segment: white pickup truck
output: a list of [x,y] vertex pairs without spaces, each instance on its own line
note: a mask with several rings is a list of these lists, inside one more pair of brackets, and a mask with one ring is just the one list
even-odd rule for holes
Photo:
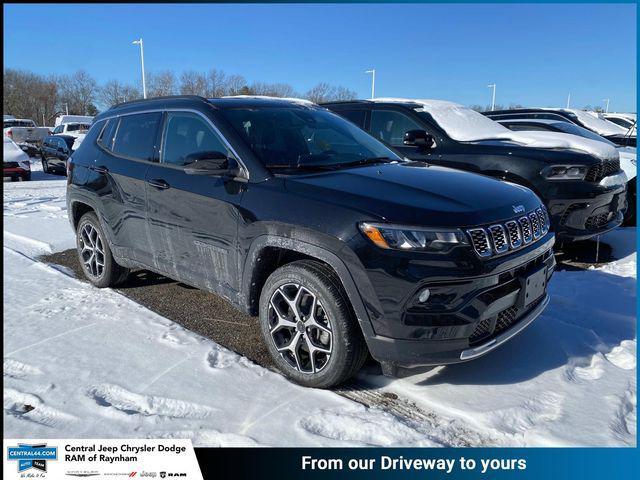
[[41,144],[44,137],[50,134],[50,130],[46,127],[38,127],[33,120],[27,119],[5,118],[3,121],[3,130],[5,135],[18,145],[25,144],[34,144],[38,146]]

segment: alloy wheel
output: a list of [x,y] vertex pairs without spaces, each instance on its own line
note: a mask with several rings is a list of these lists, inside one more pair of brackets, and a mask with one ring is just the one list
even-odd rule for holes
[[320,371],[328,364],[333,348],[333,337],[328,315],[315,294],[309,288],[293,283],[289,283],[279,287],[272,295],[269,304],[268,312],[269,332],[277,350],[285,361],[293,368],[302,373],[314,374]]
[[103,243],[97,229],[88,222],[82,227],[79,238],[80,248],[80,255],[86,271],[95,278],[101,277],[104,271],[105,263],[105,259]]

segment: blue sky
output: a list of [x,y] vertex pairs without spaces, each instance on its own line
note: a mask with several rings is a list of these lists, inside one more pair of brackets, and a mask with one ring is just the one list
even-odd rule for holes
[[377,5],[50,5],[4,5],[4,67],[32,70],[44,74],[62,74],[84,69],[102,82],[112,78],[128,82],[139,82],[139,50],[130,42],[140,36],[144,37],[146,70],[207,70],[213,67],[245,76],[248,81],[286,82],[303,92],[321,80],[350,88],[363,97],[370,96],[370,76],[363,72],[373,67],[377,70],[376,95],[449,99],[466,104],[489,104],[492,96],[488,84],[497,83],[497,104],[518,103],[531,106],[563,106],[570,91],[573,106],[603,105],[603,98],[611,98],[611,110],[636,111],[636,4],[434,5],[399,4]]

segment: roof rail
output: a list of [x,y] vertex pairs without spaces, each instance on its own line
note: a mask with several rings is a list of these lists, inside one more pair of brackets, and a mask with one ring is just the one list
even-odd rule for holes
[[110,109],[114,109],[116,108],[155,101],[160,100],[168,100],[181,99],[200,100],[206,102],[208,102],[206,98],[196,95],[174,95],[170,96],[165,96],[155,97],[144,99],[138,99],[125,102],[119,103],[111,107]]

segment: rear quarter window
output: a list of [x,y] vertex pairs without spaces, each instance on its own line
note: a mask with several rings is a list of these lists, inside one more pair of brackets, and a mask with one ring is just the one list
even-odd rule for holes
[[134,114],[121,117],[120,121],[113,144],[113,152],[118,155],[124,156],[130,158],[151,161],[153,158],[155,143],[161,116],[161,113],[156,113]]

